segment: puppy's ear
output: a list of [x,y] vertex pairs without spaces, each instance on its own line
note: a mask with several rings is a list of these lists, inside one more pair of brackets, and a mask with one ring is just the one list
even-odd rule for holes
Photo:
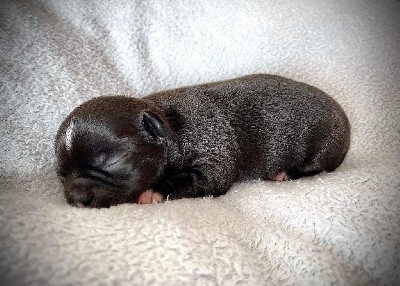
[[165,133],[164,128],[160,119],[156,114],[149,112],[143,112],[142,115],[141,123],[145,131],[155,140],[159,140],[165,138]]

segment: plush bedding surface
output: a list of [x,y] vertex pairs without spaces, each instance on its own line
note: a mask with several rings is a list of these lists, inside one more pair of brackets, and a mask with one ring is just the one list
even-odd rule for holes
[[[0,13],[0,285],[271,285],[392,285],[400,283],[400,38],[400,1],[330,1],[326,0],[266,1],[173,1],[1,1]],[[123,204],[106,209],[81,209],[67,205],[55,173],[54,137],[60,123],[73,108],[91,98],[101,95],[124,94],[137,97],[165,89],[232,78],[253,73],[278,74],[311,84],[325,91],[339,102],[348,115],[352,126],[351,147],[345,161],[336,171],[289,182],[254,181],[235,184],[229,194],[216,198],[185,199],[152,205]]]

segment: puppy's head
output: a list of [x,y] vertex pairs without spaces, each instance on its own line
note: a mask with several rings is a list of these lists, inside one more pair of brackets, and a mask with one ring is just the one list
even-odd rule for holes
[[134,202],[140,194],[150,188],[162,171],[166,162],[166,138],[170,129],[163,119],[162,111],[142,100],[121,96],[95,98],[77,107],[65,120],[60,127],[55,140],[55,149],[57,160],[57,172],[63,183],[65,196],[69,203],[77,206],[96,207],[107,207],[121,203]]

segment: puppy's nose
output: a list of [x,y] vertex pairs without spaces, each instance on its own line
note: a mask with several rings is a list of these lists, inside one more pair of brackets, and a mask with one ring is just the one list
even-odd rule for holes
[[71,189],[73,193],[73,201],[76,206],[81,207],[85,207],[90,205],[93,199],[94,195],[92,189],[93,189],[93,185],[90,181],[83,178],[77,178],[72,184]]
[[92,196],[86,192],[79,191],[75,191],[73,195],[73,199],[76,206],[79,207],[85,207],[91,204],[92,200]]

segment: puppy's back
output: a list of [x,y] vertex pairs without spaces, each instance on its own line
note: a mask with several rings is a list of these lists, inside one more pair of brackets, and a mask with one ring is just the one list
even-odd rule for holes
[[[226,125],[234,130],[234,135],[227,141],[219,144],[238,145],[238,154],[230,157],[235,158],[240,179],[258,178],[269,179],[277,172],[311,163],[311,161],[319,161],[319,165],[314,163],[313,168],[319,168],[323,171],[331,171],[339,165],[348,149],[350,136],[350,124],[340,105],[329,96],[315,87],[279,76],[263,74],[257,74],[229,80],[172,90],[149,96],[158,101],[163,102],[163,106],[180,104],[187,107],[193,105],[189,110],[194,110],[189,115],[187,111],[182,115],[201,123],[204,114],[197,114],[195,105],[200,103],[205,105],[212,115],[218,114],[218,118],[226,121]],[[193,104],[193,98],[197,103]]]
[[[332,171],[340,164],[349,147],[350,137],[350,125],[348,119],[340,105],[324,92],[310,85],[274,75],[257,74],[226,81],[208,84],[194,88],[199,89],[211,99],[226,115],[235,131],[240,148],[240,154],[238,162],[241,178],[271,178],[279,169],[283,170],[291,168],[295,165],[301,165],[317,155],[320,162],[322,171]],[[259,168],[254,166],[264,166]],[[265,171],[265,166],[269,166]]]

